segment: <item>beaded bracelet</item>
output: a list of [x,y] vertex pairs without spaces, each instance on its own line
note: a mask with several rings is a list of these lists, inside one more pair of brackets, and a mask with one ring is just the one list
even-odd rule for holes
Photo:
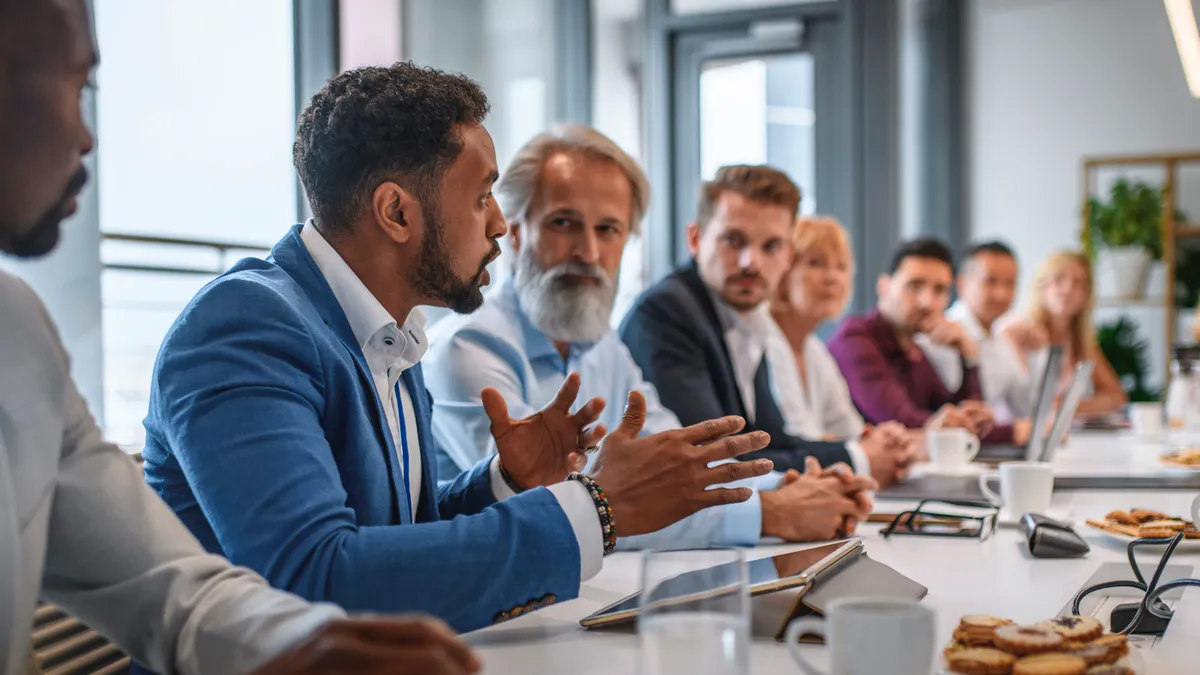
[[604,544],[604,555],[610,554],[615,550],[617,535],[612,511],[605,493],[591,477],[577,472],[573,472],[567,476],[567,480],[575,480],[581,483],[588,491],[595,504],[600,522]]

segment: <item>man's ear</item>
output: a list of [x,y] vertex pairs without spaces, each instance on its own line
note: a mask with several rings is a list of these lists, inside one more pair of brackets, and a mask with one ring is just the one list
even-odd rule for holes
[[688,249],[694,259],[697,255],[702,233],[698,223],[696,222],[690,222],[686,229],[686,237]]
[[413,194],[394,182],[385,182],[377,186],[372,195],[371,205],[373,218],[378,227],[392,240],[401,244],[418,239],[424,228],[423,210],[420,203]]
[[523,241],[523,229],[519,221],[514,221],[508,223],[510,241],[512,248],[514,254],[519,254],[520,252]]

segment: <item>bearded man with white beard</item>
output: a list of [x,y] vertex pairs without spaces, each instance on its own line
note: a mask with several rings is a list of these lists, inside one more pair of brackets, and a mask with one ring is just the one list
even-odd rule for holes
[[[431,347],[425,359],[426,385],[434,399],[433,430],[438,440],[440,475],[455,475],[496,451],[482,390],[495,388],[507,403],[509,417],[520,418],[551,401],[571,371],[581,374],[581,399],[623,400],[634,390],[641,392],[648,406],[643,435],[681,428],[678,418],[660,403],[656,390],[644,377],[610,323],[622,255],[628,237],[636,235],[650,195],[646,177],[636,163],[609,139],[587,126],[565,125],[535,137],[520,149],[494,190],[509,224],[512,247],[517,256],[514,276],[498,285],[475,314],[448,318],[431,330]],[[739,482],[756,490],[748,502],[706,509],[655,533],[620,539],[618,548],[691,548],[756,544],[761,537],[778,537],[788,541],[817,541],[848,535],[869,512],[870,502],[865,493],[877,487],[870,477],[857,477],[846,465],[823,469],[812,459],[808,471],[772,474]],[[609,407],[598,422],[612,428],[619,412]]]

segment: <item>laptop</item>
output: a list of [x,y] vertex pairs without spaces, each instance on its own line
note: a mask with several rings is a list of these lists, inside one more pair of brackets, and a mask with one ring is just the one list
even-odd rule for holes
[[1053,346],[1049,348],[1048,357],[1040,374],[1036,391],[1033,422],[1029,443],[1023,447],[1010,444],[989,444],[981,447],[974,461],[989,463],[1020,460],[1035,461],[1044,453],[1047,440],[1046,429],[1054,413],[1055,390],[1063,358],[1063,347]]
[[[1050,461],[1059,446],[1065,443],[1070,424],[1090,382],[1093,364],[1089,362],[1077,366],[1050,433],[1043,435],[1041,430],[1045,428],[1047,417],[1053,413],[1054,387],[1057,378],[1051,378],[1048,388],[1044,380],[1039,388],[1038,415],[1028,448],[1021,448],[1022,452],[1006,461]],[[877,499],[924,500],[986,501],[980,488],[978,476],[963,476],[928,474],[883,488],[876,493]],[[1056,360],[1052,353],[1047,365],[1057,367],[1061,360],[1061,350]],[[1064,479],[1055,478],[1055,487],[1071,489]],[[1034,443],[1034,439],[1043,439],[1040,443]],[[1048,374],[1058,372],[1047,370]]]

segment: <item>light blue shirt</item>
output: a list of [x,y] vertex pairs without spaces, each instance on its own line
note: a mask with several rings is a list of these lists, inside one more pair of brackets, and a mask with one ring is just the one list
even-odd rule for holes
[[[619,336],[612,330],[592,344],[571,344],[565,361],[547,335],[534,327],[522,310],[513,284],[507,279],[489,294],[482,308],[470,315],[444,319],[430,331],[431,348],[424,360],[426,385],[435,400],[432,425],[440,446],[439,467],[446,476],[454,476],[495,452],[489,420],[482,407],[480,392],[489,385],[502,393],[513,419],[529,416],[550,403],[570,372],[579,372],[582,384],[575,408],[598,396],[607,403],[599,421],[611,430],[619,426],[629,392],[636,390],[644,395],[648,409],[643,435],[680,428],[678,418],[661,404],[654,387],[645,380]],[[620,539],[617,547],[624,549],[648,548],[671,549],[756,544],[761,536],[761,502],[757,490],[778,488],[780,473],[735,483],[757,489],[748,502],[707,509],[653,534]]]

